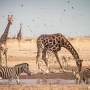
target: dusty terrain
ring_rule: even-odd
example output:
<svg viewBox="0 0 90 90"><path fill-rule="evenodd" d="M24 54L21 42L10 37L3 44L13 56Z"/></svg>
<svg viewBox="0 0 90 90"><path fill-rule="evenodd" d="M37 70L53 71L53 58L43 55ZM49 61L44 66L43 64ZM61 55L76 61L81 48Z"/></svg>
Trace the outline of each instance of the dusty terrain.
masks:
<svg viewBox="0 0 90 90"><path fill-rule="evenodd" d="M16 40L12 39L14 40L9 39L7 43L8 47L8 66L13 66L20 63L29 63L30 67L30 72L31 70L32 74L31 76L27 76L24 74L20 76L20 78L29 79L45 78L48 79L59 79L74 80L74 77L71 72L72 68L76 68L76 64L75 61L70 53L65 49L63 47L59 53L59 57L62 64L62 55L68 56L72 57L71 58L69 62L70 66L68 68L66 67L62 67L65 68L66 72L65 73L59 72L59 67L58 63L57 63L55 58L49 58L48 62L49 64L50 70L54 73L47 74L49 75L43 74L38 74L38 69L36 63L36 50L37 52L36 43L36 39L28 39L30 40L26 39L27 40L23 39L20 44ZM90 88L90 86L88 85L82 84L78 85L74 84L66 84L60 85L62 84L54 85L53 85L50 83L46 84L37 84L31 85L27 84L19 85L0 85L0 90L13 90L11 89L16 90L44 90L42 89L51 90L74 90L72 89L77 90L89 90ZM90 66L90 38L73 38L69 40L74 47L78 53L80 57L80 58L84 60L83 63L82 72L81 70L81 75L82 77L82 73L85 68ZM3 64L4 66L4 63Z"/></svg>

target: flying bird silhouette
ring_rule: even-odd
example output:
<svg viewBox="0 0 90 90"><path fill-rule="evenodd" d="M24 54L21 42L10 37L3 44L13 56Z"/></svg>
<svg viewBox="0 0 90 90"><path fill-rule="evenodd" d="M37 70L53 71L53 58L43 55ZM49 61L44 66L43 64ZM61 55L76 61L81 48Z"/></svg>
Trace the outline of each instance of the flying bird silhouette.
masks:
<svg viewBox="0 0 90 90"><path fill-rule="evenodd" d="M70 2L69 0L68 3Z"/></svg>

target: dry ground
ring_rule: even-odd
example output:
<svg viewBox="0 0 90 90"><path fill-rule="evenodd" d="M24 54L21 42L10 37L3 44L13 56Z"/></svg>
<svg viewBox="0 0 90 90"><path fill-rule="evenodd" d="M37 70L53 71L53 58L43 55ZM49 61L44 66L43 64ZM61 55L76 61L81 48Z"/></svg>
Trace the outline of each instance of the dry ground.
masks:
<svg viewBox="0 0 90 90"><path fill-rule="evenodd" d="M78 85L74 84L76 85L72 84L66 85L67 84L63 85L56 85L44 84L46 85L42 84L40 84L36 85L38 84L34 85L36 84L32 85L26 84L28 85L23 84L25 85L2 85L0 86L0 90L90 90L90 85L84 85L86 84L82 85Z"/></svg>
<svg viewBox="0 0 90 90"><path fill-rule="evenodd" d="M62 58L61 60L62 55L69 56L73 59L70 60L70 67L67 68L68 71L65 73L60 73L58 72L59 66L57 62L55 63L53 63L53 61L49 59L49 66L54 73L51 74L47 76L48 75L43 75L37 74L38 72L37 66L35 62L36 58L35 59L36 55L36 50L37 52L36 45L36 39L31 40L31 39L29 40L22 40L20 44L16 41L18 40L8 40L7 44L8 46L8 66L13 66L20 63L29 63L31 72L32 72L32 76L26 77L27 76L22 76L19 78L31 78L29 79L36 78L56 78L69 79L73 79L73 77L71 73L72 68L76 68L76 64L75 61L72 56L66 49L62 48L62 49L59 53L59 57L61 62L62 62ZM44 89L49 90L74 90L72 89L77 90L90 90L87 88L90 88L89 85L84 85L86 84L80 85L73 85L75 84L71 85L52 85L46 84L48 85L9 85L11 86L7 85L2 85L0 86L0 90L13 90L11 89L18 90L40 90ZM69 40L74 47L78 53L80 57L80 58L84 60L83 62L83 66L82 71L85 69L85 68L90 66L90 39L88 38L74 38L71 40ZM53 57L54 61L56 61L55 57L54 59ZM82 72L81 73L82 76Z"/></svg>

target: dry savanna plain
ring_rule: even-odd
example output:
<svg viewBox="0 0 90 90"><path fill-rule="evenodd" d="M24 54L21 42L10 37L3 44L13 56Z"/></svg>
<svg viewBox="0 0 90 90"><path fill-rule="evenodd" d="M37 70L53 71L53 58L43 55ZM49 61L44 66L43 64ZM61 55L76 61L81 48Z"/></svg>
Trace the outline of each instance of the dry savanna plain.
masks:
<svg viewBox="0 0 90 90"><path fill-rule="evenodd" d="M8 85L6 84L0 85L0 90L90 90L90 85L88 84L81 83L81 84L70 83L65 83L69 80L73 80L74 81L75 79L72 73L72 69L75 69L77 67L76 64L76 63L73 57L67 49L63 48L62 47L58 54L60 59L61 64L63 65L62 60L62 55L71 57L69 62L69 66L68 67L64 66L62 67L65 69L65 73L61 72L59 72L59 65L56 60L55 57L51 57L51 56L48 57L48 61L49 67L52 72L53 73L45 74L46 73L40 74L38 72L38 68L36 62L36 56L37 52L36 41L37 38L31 38L29 39L22 39L20 43L15 39L8 39L7 43L8 49L8 65L9 67L13 66L17 64L24 63L28 63L30 66L31 76L29 76L25 74L24 73L20 75L20 79L29 80L27 81L31 80L31 83L23 84L22 81L20 85L14 84ZM81 59L83 59L82 71L80 72L81 78L82 80L82 74L84 70L88 67L90 67L90 38L84 38L80 37L82 38L68 38L68 39L78 53ZM52 84L51 80L53 79L57 80L61 79L61 84L60 81ZM43 70L45 70L45 65L42 66ZM62 84L63 80L68 80L63 83ZM33 80L37 80L36 81L34 84ZM48 83L47 81L45 82L45 80L48 80ZM5 64L3 61L3 65ZM44 81L40 81L40 80L44 80Z"/></svg>

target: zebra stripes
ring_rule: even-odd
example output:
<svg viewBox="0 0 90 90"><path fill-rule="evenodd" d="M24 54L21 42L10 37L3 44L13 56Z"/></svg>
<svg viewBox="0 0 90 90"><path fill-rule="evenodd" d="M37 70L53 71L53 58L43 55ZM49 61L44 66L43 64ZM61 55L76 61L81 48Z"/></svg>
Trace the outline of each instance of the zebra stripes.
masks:
<svg viewBox="0 0 90 90"><path fill-rule="evenodd" d="M7 67L1 66L0 69L0 77L2 77L2 79L7 79L12 77L12 74L15 70L15 68L11 67Z"/></svg>
<svg viewBox="0 0 90 90"><path fill-rule="evenodd" d="M18 76L19 74L24 73L22 72L29 74L27 75L31 75L31 73L29 69L29 64L25 63L21 64L19 64L14 66L16 71L16 75Z"/></svg>
<svg viewBox="0 0 90 90"><path fill-rule="evenodd" d="M83 80L87 85L88 83L88 78L90 78L90 68L87 68L87 69L83 71Z"/></svg>
<svg viewBox="0 0 90 90"><path fill-rule="evenodd" d="M11 80L16 78L17 83L19 83L18 79L17 79L20 74L24 72L25 73L29 75L31 75L31 73L29 69L29 64L25 63L20 64L16 65L13 67L7 67L1 66L0 69L0 77L3 79L9 79L9 84L11 81Z"/></svg>

